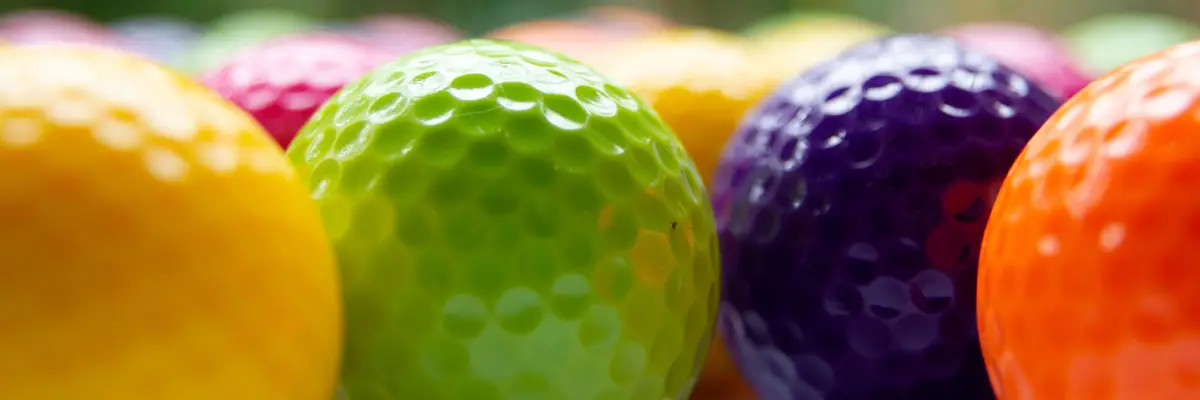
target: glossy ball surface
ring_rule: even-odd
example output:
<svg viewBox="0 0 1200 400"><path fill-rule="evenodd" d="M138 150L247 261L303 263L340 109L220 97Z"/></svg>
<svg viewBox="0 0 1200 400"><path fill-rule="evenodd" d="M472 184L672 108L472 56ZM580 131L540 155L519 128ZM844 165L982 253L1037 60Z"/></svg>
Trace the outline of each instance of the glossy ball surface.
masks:
<svg viewBox="0 0 1200 400"><path fill-rule="evenodd" d="M1052 96L987 56L961 47L950 38L905 34L865 43L797 77L751 114L725 150L712 188L724 269L720 328L739 366L764 399L984 399L992 397L975 330L975 286L977 254L992 194L1021 148L1058 105Z"/></svg>
<svg viewBox="0 0 1200 400"><path fill-rule="evenodd" d="M326 240L319 213L280 150L252 119L199 84L144 60L119 53L74 48L0 47L0 201L4 222L0 226L0 325L0 399L328 399L336 385L342 325L334 254Z"/></svg>
<svg viewBox="0 0 1200 400"><path fill-rule="evenodd" d="M942 32L967 46L991 56L1037 83L1043 88L1062 99L1068 98L1080 90L1090 82L1090 76L1077 61L1067 46L1052 33L1030 26L1005 23L977 23L954 27Z"/></svg>
<svg viewBox="0 0 1200 400"><path fill-rule="evenodd" d="M687 398L711 340L717 307L719 258L711 206L697 172L676 138L646 104L579 63L531 46L487 40L472 40L424 49L380 68L334 95L297 137L288 153L322 208L331 239L339 255L348 315L348 335L343 382L351 399L490 399L497 398L596 399Z"/></svg>
<svg viewBox="0 0 1200 400"><path fill-rule="evenodd" d="M298 35L274 40L250 48L205 74L202 79L205 84L252 115L283 148L287 147L300 129L319 107L346 84L358 79L379 65L391 59L386 53L350 36L327 33Z"/></svg>
<svg viewBox="0 0 1200 400"><path fill-rule="evenodd" d="M996 390L1003 398L1116 400L1200 398L1194 375L1196 358L1200 353L1200 285L1189 250L1200 237L1200 188L1194 182L1200 163L1200 83L1195 78L1200 59L1200 43L1190 43L1142 58L1101 77L1061 108L1032 139L1001 188L986 233L980 263L978 312L983 349Z"/></svg>

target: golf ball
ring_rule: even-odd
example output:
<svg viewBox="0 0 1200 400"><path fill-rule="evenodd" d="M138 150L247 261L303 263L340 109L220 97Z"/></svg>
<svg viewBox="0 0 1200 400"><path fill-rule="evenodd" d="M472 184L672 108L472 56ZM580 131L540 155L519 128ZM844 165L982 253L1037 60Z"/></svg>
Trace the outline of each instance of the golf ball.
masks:
<svg viewBox="0 0 1200 400"><path fill-rule="evenodd" d="M902 35L867 42L817 66L787 84L749 116L724 152L712 188L724 269L720 328L738 365L764 399L984 399L993 397L980 353L975 320L975 282L978 250L992 195L1024 144L1059 105L1055 99L1036 85L983 54L966 49L947 37Z"/></svg>
<svg viewBox="0 0 1200 400"><path fill-rule="evenodd" d="M307 182L320 206L342 270L348 332L343 381L350 399L530 398L637 399L687 398L713 335L718 294L719 259L711 207L698 174L677 139L646 104L579 63L530 46L489 40L471 40L424 49L381 67L339 92L316 113L290 146L288 156Z"/></svg>
<svg viewBox="0 0 1200 400"><path fill-rule="evenodd" d="M346 84L355 80L389 59L388 54L352 37L330 33L297 35L274 40L250 48L204 75L203 82L218 93L250 113L282 147L286 148L300 129L319 107Z"/></svg>
<svg viewBox="0 0 1200 400"><path fill-rule="evenodd" d="M77 47L0 47L0 205L4 215L0 230L0 355L0 399L30 399L331 399L337 382L342 323L334 254L326 239L318 211L282 153L252 119L191 80L142 59L121 53Z"/></svg>
<svg viewBox="0 0 1200 400"><path fill-rule="evenodd" d="M1042 87L1063 99L1068 98L1090 83L1090 77L1074 59L1066 45L1051 33L1030 26L1005 23L977 23L955 27L942 32L971 48L991 56L1037 83Z"/></svg>
<svg viewBox="0 0 1200 400"><path fill-rule="evenodd" d="M1094 82L1064 106L1035 135L1013 167L1000 192L987 227L980 263L978 312L983 349L997 394L1005 399L1198 399L1200 391L1194 378L1200 320L1197 279L1190 249L1200 237L1200 188L1194 182L1200 163L1200 120L1200 85L1195 78L1200 56L1200 43L1190 43L1148 56L1121 67Z"/></svg>

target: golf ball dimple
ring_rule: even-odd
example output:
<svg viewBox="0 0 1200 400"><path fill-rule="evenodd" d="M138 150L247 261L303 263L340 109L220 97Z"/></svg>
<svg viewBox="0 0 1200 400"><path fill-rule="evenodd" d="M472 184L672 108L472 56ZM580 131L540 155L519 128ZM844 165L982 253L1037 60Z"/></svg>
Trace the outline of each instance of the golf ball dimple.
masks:
<svg viewBox="0 0 1200 400"><path fill-rule="evenodd" d="M342 328L334 254L325 237L318 210L296 178L282 152L252 119L192 80L140 58L116 52L70 47L0 47L0 198L0 209L5 213L0 228L0 322L0 399L246 398L323 400L332 397L337 380Z"/></svg>
<svg viewBox="0 0 1200 400"><path fill-rule="evenodd" d="M319 107L346 84L359 78L389 59L386 53L352 37L330 33L298 35L275 40L251 48L207 73L203 78L204 83L255 117L281 146L286 148L299 130Z"/></svg>
<svg viewBox="0 0 1200 400"><path fill-rule="evenodd" d="M718 298L719 258L711 207L698 174L675 137L646 104L581 64L530 46L487 40L472 40L424 49L380 68L333 96L297 137L287 153L321 207L342 268L348 332L343 381L350 399L451 398L577 398L582 399L687 398L711 340Z"/></svg>
<svg viewBox="0 0 1200 400"><path fill-rule="evenodd" d="M777 91L744 120L742 129L725 148L712 188L724 269L720 328L737 363L763 398L848 399L984 399L992 396L977 342L974 300L977 253L993 192L1028 139L1059 104L1034 83L983 55L963 48L949 38L904 34L868 42L814 67Z"/></svg>
<svg viewBox="0 0 1200 400"><path fill-rule="evenodd" d="M1200 398L1194 377L1200 321L1196 271L1190 250L1200 235L1200 198L1194 176L1200 164L1200 120L1200 83L1194 78L1200 58L1200 43L1193 42L1157 52L1125 65L1096 80L1054 114L1029 143L1002 186L986 232L980 264L978 313L983 350L995 389L1002 398L1127 400Z"/></svg>

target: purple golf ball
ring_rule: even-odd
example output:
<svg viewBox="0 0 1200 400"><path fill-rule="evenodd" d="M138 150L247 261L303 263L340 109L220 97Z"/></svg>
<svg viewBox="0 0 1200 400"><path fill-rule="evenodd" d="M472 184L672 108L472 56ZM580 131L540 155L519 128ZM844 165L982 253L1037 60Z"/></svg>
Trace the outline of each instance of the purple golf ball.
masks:
<svg viewBox="0 0 1200 400"><path fill-rule="evenodd" d="M175 64L182 53L187 50L198 35L198 28L187 21L165 17L140 17L116 22L112 25L112 29L122 36L133 50L150 58L166 64Z"/></svg>
<svg viewBox="0 0 1200 400"><path fill-rule="evenodd" d="M1059 105L1055 97L991 58L940 36L900 35L864 43L798 76L749 114L724 151L712 187L723 265L723 293L720 326L736 363L763 399L869 399L974 400L994 398L979 348L975 317L975 289L978 249L994 193L1026 142Z"/></svg>

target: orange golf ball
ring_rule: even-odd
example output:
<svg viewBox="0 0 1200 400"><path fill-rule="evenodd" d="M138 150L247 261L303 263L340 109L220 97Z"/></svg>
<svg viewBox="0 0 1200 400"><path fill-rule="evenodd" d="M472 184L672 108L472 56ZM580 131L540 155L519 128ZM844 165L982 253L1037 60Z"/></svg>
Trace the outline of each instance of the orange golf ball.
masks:
<svg viewBox="0 0 1200 400"><path fill-rule="evenodd" d="M1094 82L1063 106L1030 141L1000 190L987 227L979 267L978 316L983 350L995 391L1003 399L1042 400L1128 400L1200 398L1200 267L1200 256L1190 250L1200 239L1200 73L1200 41L1171 48L1123 66Z"/></svg>

